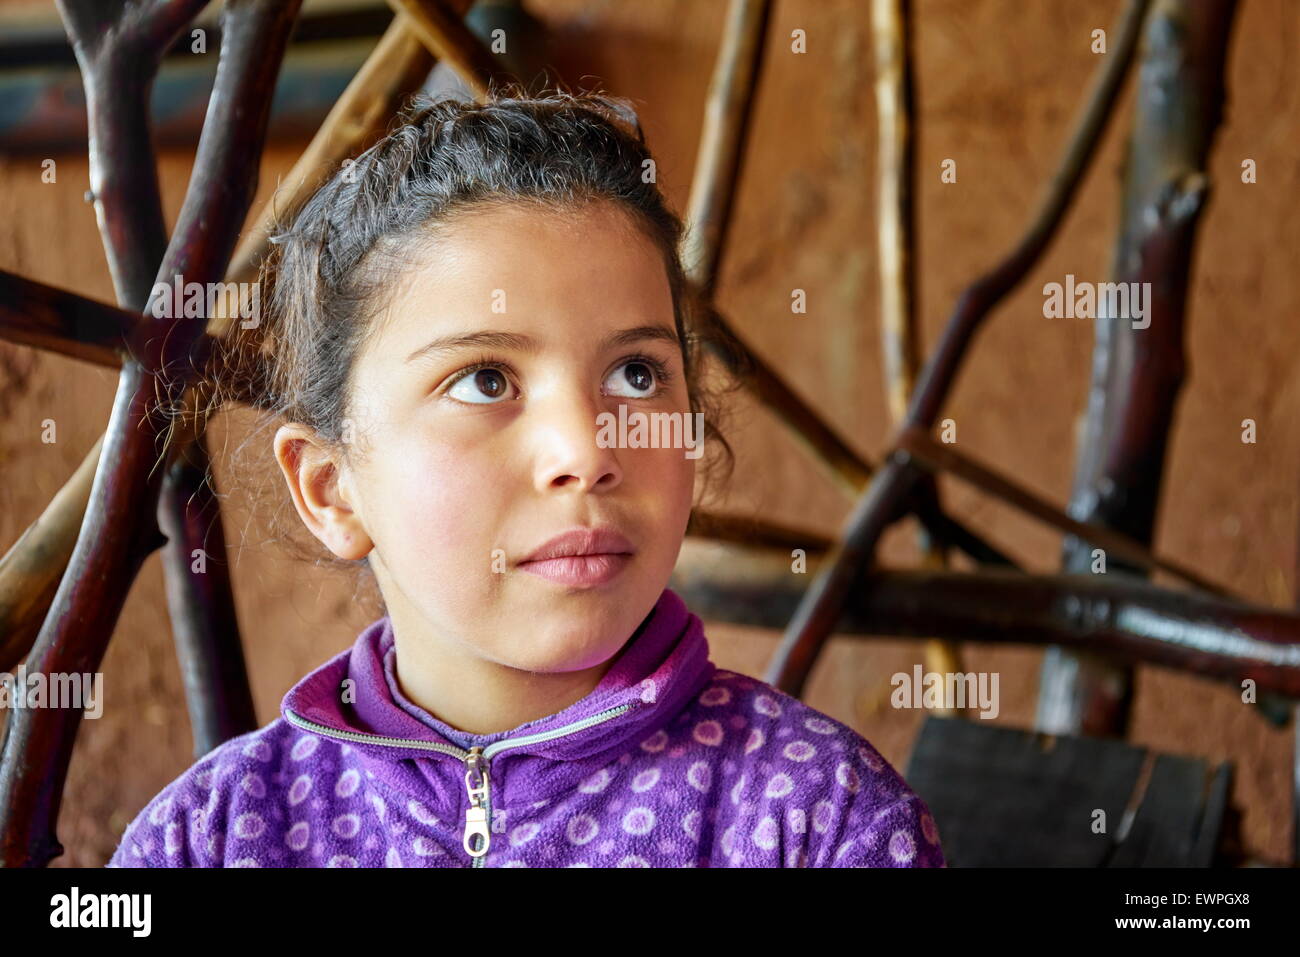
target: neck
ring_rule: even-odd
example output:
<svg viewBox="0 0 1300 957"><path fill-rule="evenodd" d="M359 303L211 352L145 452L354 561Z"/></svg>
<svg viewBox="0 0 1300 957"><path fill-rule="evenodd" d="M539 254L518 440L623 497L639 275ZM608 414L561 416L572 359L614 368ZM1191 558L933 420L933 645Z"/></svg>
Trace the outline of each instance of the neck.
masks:
<svg viewBox="0 0 1300 957"><path fill-rule="evenodd" d="M488 735L511 730L521 725L562 711L592 693L617 658L616 654L593 668L578 671L551 673L529 672L488 660L459 648L450 655L433 640L407 641L394 620L397 683L403 695L414 704L454 728L467 734Z"/></svg>

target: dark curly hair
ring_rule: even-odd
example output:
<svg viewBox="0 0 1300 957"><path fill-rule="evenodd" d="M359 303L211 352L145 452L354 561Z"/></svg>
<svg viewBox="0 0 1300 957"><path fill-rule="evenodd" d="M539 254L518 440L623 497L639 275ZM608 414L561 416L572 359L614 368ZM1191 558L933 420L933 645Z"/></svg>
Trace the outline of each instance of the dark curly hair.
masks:
<svg viewBox="0 0 1300 957"><path fill-rule="evenodd" d="M655 180L654 165L636 114L627 101L598 93L525 93L517 88L494 88L484 103L418 94L402 112L388 135L352 161L347 161L298 209L281 214L272 231L270 250L260 264L265 318L259 329L265 361L251 391L272 425L287 421L305 424L347 457L342 427L349 414L349 385L353 366L416 242L437 242L438 227L456 213L471 208L525 204L553 212L574 212L593 202L616 202L659 250L670 286L691 411L704 413L706 455L701 464L706 488L722 463L727 481L734 467L734 454L718 425L724 415L721 395L734 389L746 366L743 352L685 276L680 254L684 223L667 205ZM706 349L721 358L730 377L706 377L703 362ZM294 539L274 512L275 537L289 544ZM368 565L368 561L344 562L329 556L330 565Z"/></svg>

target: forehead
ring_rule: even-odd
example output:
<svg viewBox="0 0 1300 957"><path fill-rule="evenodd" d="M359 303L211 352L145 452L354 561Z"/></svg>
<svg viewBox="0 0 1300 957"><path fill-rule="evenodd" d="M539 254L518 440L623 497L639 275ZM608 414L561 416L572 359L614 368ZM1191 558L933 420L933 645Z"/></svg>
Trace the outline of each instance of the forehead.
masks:
<svg viewBox="0 0 1300 957"><path fill-rule="evenodd" d="M431 333L461 332L486 327L523 332L545 340L548 334L586 335L648 322L674 325L672 298L663 256L653 242L618 205L606 202L558 212L519 204L463 211L401 250L401 269L388 302L381 335L391 352L429 337Z"/></svg>

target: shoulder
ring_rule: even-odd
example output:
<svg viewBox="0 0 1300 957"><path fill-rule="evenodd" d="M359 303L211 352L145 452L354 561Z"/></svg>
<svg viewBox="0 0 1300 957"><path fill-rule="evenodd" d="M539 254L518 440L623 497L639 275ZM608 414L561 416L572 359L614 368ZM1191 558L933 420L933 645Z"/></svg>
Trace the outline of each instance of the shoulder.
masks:
<svg viewBox="0 0 1300 957"><path fill-rule="evenodd" d="M879 778L878 785L897 787L903 780L873 746L852 728L759 679L719 667L687 711L696 722L695 735L709 737L714 728L700 724L712 721L721 737L732 741L729 750L738 750L740 756L777 753L795 764L822 769L831 768L850 790L858 788L862 774Z"/></svg>
<svg viewBox="0 0 1300 957"><path fill-rule="evenodd" d="M716 819L720 854L728 864L747 866L944 866L937 830L928 808L878 750L857 731L759 679L719 668L688 710L695 740L717 739L725 754L724 768L731 767Z"/></svg>
<svg viewBox="0 0 1300 957"><path fill-rule="evenodd" d="M271 828L265 812L271 792L279 786L289 765L309 756L300 752L329 745L292 727L281 717L265 726L221 743L161 790L137 815L126 830L107 867L226 867L226 842L231 833L254 842ZM240 866L240 860L232 860L229 866Z"/></svg>

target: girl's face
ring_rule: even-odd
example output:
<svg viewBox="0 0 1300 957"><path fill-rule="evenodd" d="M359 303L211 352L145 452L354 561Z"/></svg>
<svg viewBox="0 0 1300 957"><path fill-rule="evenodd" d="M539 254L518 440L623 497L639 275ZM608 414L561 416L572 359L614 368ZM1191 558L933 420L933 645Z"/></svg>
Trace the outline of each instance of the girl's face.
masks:
<svg viewBox="0 0 1300 957"><path fill-rule="evenodd" d="M686 436L692 422L668 279L659 253L618 207L603 202L567 218L518 206L460 215L428 250L418 253L354 366L351 383L352 417L343 432L359 442L347 459L298 479L297 508L314 533L340 558L369 558L398 632L454 644L492 662L537 673L595 668L615 654L652 608L667 583L682 544L692 502L696 453L685 448L601 447L599 426L625 404L629 427L636 413L678 413ZM627 543L596 546L631 553L529 565L524 561L550 539L575 528L612 527ZM286 442L303 434L287 426L275 440L284 467ZM539 573L597 573L595 581L556 580Z"/></svg>

